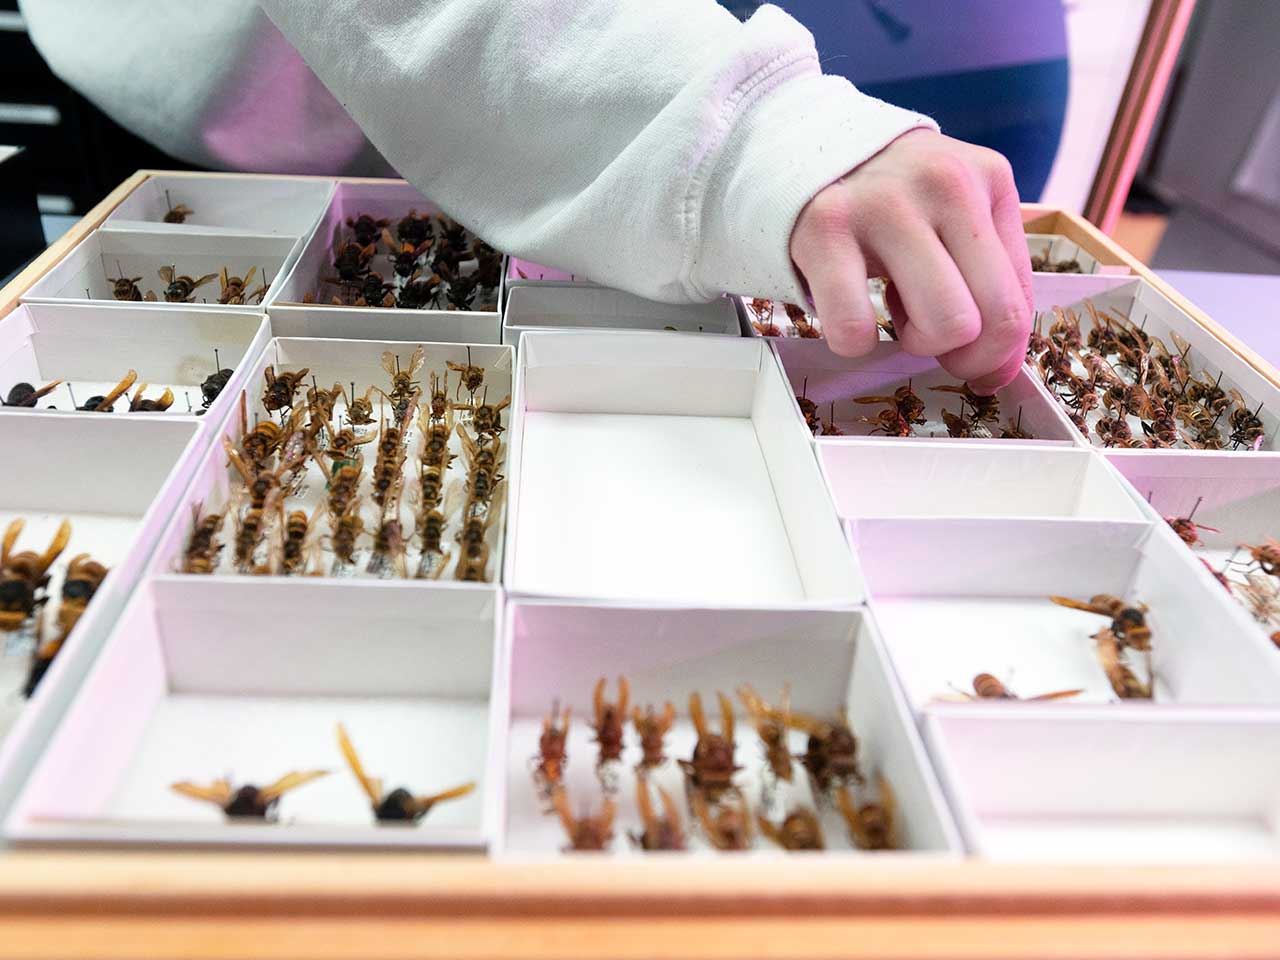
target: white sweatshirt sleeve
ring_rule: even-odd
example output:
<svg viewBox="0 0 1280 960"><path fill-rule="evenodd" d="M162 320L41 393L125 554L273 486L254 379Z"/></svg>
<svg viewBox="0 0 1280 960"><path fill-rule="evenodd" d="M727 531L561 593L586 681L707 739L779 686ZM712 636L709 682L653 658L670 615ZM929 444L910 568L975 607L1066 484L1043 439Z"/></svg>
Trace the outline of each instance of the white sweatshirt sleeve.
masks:
<svg viewBox="0 0 1280 960"><path fill-rule="evenodd" d="M432 200L502 249L659 300L707 300L725 291L800 301L805 294L789 258L789 235L806 201L904 132L933 121L862 94L842 78L822 74L811 34L777 7L764 6L745 24L708 0L260 0L268 15L388 161Z"/></svg>

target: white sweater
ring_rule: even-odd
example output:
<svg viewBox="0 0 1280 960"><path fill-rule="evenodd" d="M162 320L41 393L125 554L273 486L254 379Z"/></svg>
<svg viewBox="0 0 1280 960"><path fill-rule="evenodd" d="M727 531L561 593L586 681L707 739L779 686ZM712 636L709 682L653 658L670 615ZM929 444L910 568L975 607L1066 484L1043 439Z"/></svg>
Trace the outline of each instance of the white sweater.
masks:
<svg viewBox="0 0 1280 960"><path fill-rule="evenodd" d="M810 33L776 7L764 6L745 25L710 0L261 0L286 42L242 0L195 5L134 0L23 0L32 37L56 71L127 126L178 155L214 165L254 170L316 170L306 158L317 152L332 169L372 160L335 98L394 168L448 212L502 249L659 300L707 300L724 291L800 301L804 295L787 251L793 224L807 200L907 130L933 122L859 93L846 79L823 75Z"/></svg>

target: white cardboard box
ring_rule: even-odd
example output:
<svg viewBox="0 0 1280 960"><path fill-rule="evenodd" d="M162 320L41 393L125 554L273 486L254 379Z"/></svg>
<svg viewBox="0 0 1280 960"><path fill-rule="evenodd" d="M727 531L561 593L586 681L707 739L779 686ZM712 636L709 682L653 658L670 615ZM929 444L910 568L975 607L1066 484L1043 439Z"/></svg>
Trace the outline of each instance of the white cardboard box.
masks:
<svg viewBox="0 0 1280 960"><path fill-rule="evenodd" d="M230 275L244 277L251 268L257 269L251 287L270 284L260 303L232 306L219 304L220 286L217 277L194 291L195 302L179 305L187 308L224 310L261 314L281 281L281 271L292 255L298 238L280 235L255 235L191 230L184 232L114 230L103 227L89 234L70 253L22 295L23 302L91 302L100 307L137 307L140 302L114 300L112 279L140 277L137 285L142 293L154 292L161 305L174 306L163 302L165 284L158 272L162 267L174 266L178 274L195 278L219 272L224 266Z"/></svg>
<svg viewBox="0 0 1280 960"><path fill-rule="evenodd" d="M131 395L144 384L149 385L143 396L157 399L167 387L174 393L174 404L163 414L135 414L139 418L208 416L215 424L226 416L253 360L271 336L265 315L233 311L191 310L182 305L132 305L106 310L96 304L68 303L25 303L0 321L0 390L6 391L20 380L39 386L61 378L65 383L37 404L42 411L54 404L60 413L69 413L95 395L107 395L131 368L139 374L135 387L115 403L116 416L126 416ZM236 374L206 411L200 384L218 370L215 362ZM4 415L25 415L28 411L0 408Z"/></svg>
<svg viewBox="0 0 1280 960"><path fill-rule="evenodd" d="M164 419L144 423L126 416L68 417L30 411L25 415L0 418L0 439L11 463L23 465L0 476L0 533L18 516L27 521L15 549L45 550L63 519L71 520L72 534L66 550L52 568L51 596L58 598L68 562L78 553L88 553L111 570L29 701L20 696L29 661L25 649L0 657L4 686L0 694L0 813L6 808L30 770L141 575L163 527L187 487L205 436L192 420ZM55 601L43 614L52 631Z"/></svg>
<svg viewBox="0 0 1280 960"><path fill-rule="evenodd" d="M393 582L276 584L163 576L138 590L6 822L6 835L15 842L367 846L483 848L495 808L486 779L494 648L501 601L496 594L460 591L440 595L427 612L415 584ZM283 797L277 824L227 821L218 807L176 794L169 787L182 779L206 784L221 776L262 787L290 771L329 769L330 775ZM344 723L370 777L383 777L384 792L403 785L419 796L475 780L475 792L431 810L419 824L379 826L335 739L337 723Z"/></svg>
<svg viewBox="0 0 1280 960"><path fill-rule="evenodd" d="M464 311L347 307L324 303L304 304L304 296L335 292L337 288L319 283L322 276L332 276L334 238L350 235L344 220L364 214L391 221L390 228L412 208L421 213L436 213L440 210L406 182L340 182L335 189L328 208L304 241L302 252L267 307L277 336L474 343L501 343L501 323L496 300L491 309ZM384 252L379 254L372 267L389 280L393 272Z"/></svg>
<svg viewBox="0 0 1280 960"><path fill-rule="evenodd" d="M762 808L763 747L733 690L749 682L768 700L775 702L784 683L791 683L792 708L827 717L844 708L859 743L859 764L870 785L882 773L896 792L903 850L944 855L957 849L956 834L870 619L860 611L683 609L513 602L508 607L502 694L495 694L501 740L491 781L506 784L496 842L504 857L525 859L555 856L566 842L557 817L545 814L530 773L543 719L556 699L573 709L565 781L572 806L599 808L601 789L595 773L591 696L598 677L608 677L608 698L616 699L618 674L628 677L634 705L674 703L679 715L666 740L668 760L650 775L678 801L691 852L714 856L689 820L683 778L675 758L689 758L696 735L687 712L688 694L700 690L710 724L718 731L721 718L715 692L724 692L736 702L736 762L745 768L735 779L754 812ZM612 854L645 857L630 844L626 833L641 831L632 768L640 756L634 728L627 723ZM816 807L805 769L796 761L791 785L773 797L774 816L794 804ZM825 799L819 809L828 852L850 853L847 830L834 806ZM756 856L786 855L756 833ZM794 752L804 752L804 736L792 733Z"/></svg>
<svg viewBox="0 0 1280 960"><path fill-rule="evenodd" d="M1167 709L1166 705L1280 705L1280 660L1272 646L1242 624L1243 610L1200 572L1194 558L1145 522L975 519L871 519L851 523L851 537L866 577L873 613L911 705L919 711L938 698L973 692L972 681L980 673L994 674L1023 699L1066 689L1083 689L1080 697L1056 702L1054 709L1070 712L1083 703L1110 703L1117 700L1096 658L1092 635L1110 623L1106 617L1058 606L1048 599L1052 594L1082 600L1104 593L1149 605L1156 700L1149 704L1127 701L1115 710ZM1148 680L1140 654L1130 662L1140 680Z"/></svg>
<svg viewBox="0 0 1280 960"><path fill-rule="evenodd" d="M970 852L990 860L1103 864L1228 862L1274 860L1280 853L1280 766L1274 760L1280 748L1280 723L1272 711L1200 710L1154 713L1095 708L1076 711L1069 717L1044 706L974 706L970 708L933 708L925 718L923 732Z"/></svg>
<svg viewBox="0 0 1280 960"><path fill-rule="evenodd" d="M757 340L646 332L536 332L523 335L518 358L512 449L510 535L504 579L509 590L522 595L743 606L844 605L862 599L861 581L823 487L804 428L792 413L787 385L766 344Z"/></svg>
<svg viewBox="0 0 1280 960"><path fill-rule="evenodd" d="M593 285L558 283L534 283L510 287L503 317L503 343L515 346L524 331L575 329L610 329L663 330L741 336L742 332L736 298L724 297L707 304L669 304L652 301L621 291Z"/></svg>
<svg viewBox="0 0 1280 960"><path fill-rule="evenodd" d="M333 179L316 177L237 176L223 175L149 176L110 213L105 222L113 230L134 229L156 232L186 232L244 234L279 234L296 239L308 235L326 208L335 186ZM172 224L163 221L171 205L183 205L192 211L182 223Z"/></svg>
<svg viewBox="0 0 1280 960"><path fill-rule="evenodd" d="M394 342L275 338L249 366L246 380L248 425L252 429L258 419L273 416L261 404L265 367L272 364L277 372L309 368L310 372L298 391L297 402L303 405L313 377L321 389L330 389L336 382L363 395L371 384L390 391L390 378L381 365L383 351L391 350L407 368L416 345ZM238 444L242 435L237 395L196 470L182 509L178 510L159 541L150 569L154 575L178 572L192 529L194 506L205 513L226 511L235 488L243 488L243 482L228 463L222 437ZM444 374L448 361L465 364L469 361L486 368L485 387L492 405L512 393L512 349L503 346L424 343L425 362L417 377L423 392L420 410L430 402L430 373ZM495 595L502 565L505 519L501 515L490 531L489 583L458 583L453 578L453 563L459 553L452 540L457 531L456 517L445 532L445 542L452 547L452 557L440 580L416 580L416 587L430 597L442 591L477 591ZM312 458L300 491L286 499L286 510L304 509L312 520L325 514L327 478ZM412 491L416 483L420 431L414 423L407 435L409 455L403 470L405 481L399 509L407 530L413 531ZM360 555L366 560L376 511L370 500L370 477L376 457L376 440L362 447L366 461L361 489L365 502L365 535L360 543ZM451 499L449 488L464 481L467 468L456 426L449 445L456 458L446 474L446 500ZM216 576L237 576L232 560L233 518L227 517L220 539L225 546ZM502 411L505 464L511 464L509 436L518 429L512 406ZM379 403L374 392L374 417L391 416L389 406ZM341 424L347 407L341 398L335 407L335 420ZM294 578L254 576L252 581L298 580ZM375 581L374 575L360 572L353 575L361 582ZM459 375L448 370L451 395ZM332 554L322 551L323 562L327 570ZM462 402L469 402L466 390L456 391ZM357 428L362 433L378 430L375 426ZM409 564L412 571L416 554L410 552ZM506 509L496 497L497 510ZM505 467L498 473L510 475Z"/></svg>

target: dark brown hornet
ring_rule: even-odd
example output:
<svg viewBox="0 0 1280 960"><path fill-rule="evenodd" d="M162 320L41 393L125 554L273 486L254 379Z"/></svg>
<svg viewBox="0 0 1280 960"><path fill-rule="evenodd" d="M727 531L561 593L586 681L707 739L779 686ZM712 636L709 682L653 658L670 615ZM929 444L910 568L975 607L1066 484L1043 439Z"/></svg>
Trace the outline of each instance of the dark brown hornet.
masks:
<svg viewBox="0 0 1280 960"><path fill-rule="evenodd" d="M1195 547L1203 544L1200 535L1201 530L1213 533L1221 533L1219 529L1197 523L1192 519L1203 501L1204 497L1198 497L1191 511L1184 517L1164 517L1164 519L1183 542L1190 547Z"/></svg>
<svg viewBox="0 0 1280 960"><path fill-rule="evenodd" d="M626 678L619 676L618 681L618 700L615 704L605 700L606 678L600 677L594 689L593 700L595 721L592 727L599 750L597 766L601 766L620 759L624 744L624 730L629 700L629 686Z"/></svg>
<svg viewBox="0 0 1280 960"><path fill-rule="evenodd" d="M407 279L413 275L422 257L429 249L432 243L431 239L425 239L416 244L408 241L398 242L392 235L389 230L383 229L382 234L383 241L388 251L387 259L392 262L394 275Z"/></svg>
<svg viewBox="0 0 1280 960"><path fill-rule="evenodd" d="M130 402L129 412L164 412L172 406L175 398L171 389L166 388L159 398L147 398L143 395L149 385L144 383L138 386Z"/></svg>
<svg viewBox="0 0 1280 960"><path fill-rule="evenodd" d="M163 223L180 224L185 223L187 217L193 215L195 211L181 203L174 205L171 200L169 195L169 191L165 190L165 194L167 210L163 217Z"/></svg>
<svg viewBox="0 0 1280 960"><path fill-rule="evenodd" d="M1129 648L1146 652L1151 651L1152 631L1146 620L1148 607L1143 603L1129 604L1114 595L1094 595L1086 602L1060 596L1050 596L1050 600L1057 605L1110 618L1110 629L1122 648Z"/></svg>
<svg viewBox="0 0 1280 960"><path fill-rule="evenodd" d="M750 848L754 841L752 819L746 802L740 791L734 789L725 795L713 810L704 793L696 791L690 797L691 808L702 829L706 842L719 851L742 851Z"/></svg>
<svg viewBox="0 0 1280 960"><path fill-rule="evenodd" d="M337 249L333 263L337 275L336 279L326 278L328 282L336 284L357 284L369 269L369 265L376 252L376 246L373 242L363 245L354 241L348 241Z"/></svg>
<svg viewBox="0 0 1280 960"><path fill-rule="evenodd" d="M26 408L30 409L34 408L39 400L46 396L63 383L62 379L58 379L38 388L27 382L20 382L14 385L0 404L5 407Z"/></svg>
<svg viewBox="0 0 1280 960"><path fill-rule="evenodd" d="M613 800L607 797L603 800L599 813L584 812L579 818L573 816L568 797L564 787L559 785L552 793L552 807L559 817L569 842L565 852L598 852L607 849L614 839L613 825L616 814L616 806Z"/></svg>
<svg viewBox="0 0 1280 960"><path fill-rule="evenodd" d="M647 779L641 775L636 782L636 799L643 829L640 834L630 833L631 842L638 848L647 851L680 851L685 849L686 845L682 823L677 805L669 793L660 787L656 788L662 804L661 815L654 808Z"/></svg>
<svg viewBox="0 0 1280 960"><path fill-rule="evenodd" d="M738 696L751 717L764 748L767 764L773 776L780 780L791 782L793 777L792 758L788 741L790 710L790 692L789 685L784 686L779 707L773 707L766 703L751 685L745 684L738 688Z"/></svg>
<svg viewBox="0 0 1280 960"><path fill-rule="evenodd" d="M667 701L661 714L657 712L653 705L649 705L642 711L638 705L632 709L632 721L640 741L642 756L636 770L645 770L661 766L666 761L665 750L665 738L674 723L676 713L674 705L671 701Z"/></svg>
<svg viewBox="0 0 1280 960"><path fill-rule="evenodd" d="M201 516L201 504L192 504L193 528L184 555L181 567L181 573L205 575L212 574L217 567L219 558L224 545L218 539L225 521L226 513L212 513Z"/></svg>
<svg viewBox="0 0 1280 960"><path fill-rule="evenodd" d="M734 763L734 713L732 703L723 693L716 693L721 709L721 732L717 734L710 731L704 712L700 694L694 691L689 698L689 714L698 734L691 760L678 761L694 791L705 795L708 802L715 803L725 792L734 788L733 777L741 768Z"/></svg>
<svg viewBox="0 0 1280 960"><path fill-rule="evenodd" d="M892 405L902 420L909 424L916 425L922 425L926 423L925 413L926 407L924 401L914 391L910 380L907 385L897 388L891 396L863 396L854 398L853 402L857 404L877 404L884 403Z"/></svg>
<svg viewBox="0 0 1280 960"><path fill-rule="evenodd" d="M973 419L978 422L993 423L998 423L1000 418L1000 410L999 399L996 395L986 396L977 395L967 383L959 385L946 385L930 388L932 391L951 393L960 395L973 412Z"/></svg>
<svg viewBox="0 0 1280 960"><path fill-rule="evenodd" d="M460 364L453 361L446 361L446 368L459 374L459 389L465 388L472 396L481 389L484 384L485 368L472 363L470 347L467 347L467 364Z"/></svg>
<svg viewBox="0 0 1280 960"><path fill-rule="evenodd" d="M419 215L415 208L410 208L406 216L397 221L396 230L396 236L401 244L405 243L417 246L427 242L434 237L433 221L429 213Z"/></svg>
<svg viewBox="0 0 1280 960"><path fill-rule="evenodd" d="M381 780L367 775L344 727L340 723L336 729L340 748L354 776L369 799L375 819L381 823L390 822L417 823L439 803L463 797L474 791L476 783L470 782L430 795L415 795L402 786L384 794Z"/></svg>
<svg viewBox="0 0 1280 960"><path fill-rule="evenodd" d="M215 372L201 382L202 402L203 412L208 410L221 394L235 373L229 368L221 368L219 354L215 347Z"/></svg>
<svg viewBox="0 0 1280 960"><path fill-rule="evenodd" d="M160 268L159 273L160 278L165 285L163 297L166 302L190 303L194 301L195 290L218 278L218 274L209 274L196 278L186 275L176 274L176 265L171 265Z"/></svg>
<svg viewBox="0 0 1280 960"><path fill-rule="evenodd" d="M138 284L141 280L141 276L129 278L124 276L124 272L117 260L117 276L107 278L112 285L112 295L115 300L127 302L141 302L144 298Z"/></svg>
<svg viewBox="0 0 1280 960"><path fill-rule="evenodd" d="M390 223L389 219L377 219L367 213L362 213L353 218L347 217L345 223L352 232L357 243L362 246L375 244L382 230Z"/></svg>
<svg viewBox="0 0 1280 960"><path fill-rule="evenodd" d="M789 725L808 734L806 751L801 759L814 784L816 793L825 794L834 786L850 783L862 784L863 778L858 767L858 742L844 713L840 712L827 722L807 714L792 713Z"/></svg>
<svg viewBox="0 0 1280 960"><path fill-rule="evenodd" d="M756 816L762 835L780 847L788 851L823 850L825 845L820 825L816 815L812 810L805 808L797 808L790 811L780 825L776 825L765 817L762 813Z"/></svg>
<svg viewBox="0 0 1280 960"><path fill-rule="evenodd" d="M567 743L572 709L567 706L560 712L559 701L552 704L551 712L544 718L539 741L539 754L532 758L534 780L540 791L547 795L562 783L563 770L567 762Z"/></svg>
<svg viewBox="0 0 1280 960"><path fill-rule="evenodd" d="M189 798L216 804L228 818L258 819L273 822L277 819L278 804L282 796L288 792L327 775L329 770L313 770L302 772L292 772L262 788L247 784L235 789L227 778L216 779L208 786L202 786L189 781L174 783L170 789Z"/></svg>
<svg viewBox="0 0 1280 960"><path fill-rule="evenodd" d="M990 673L980 673L974 677L972 682L973 694L962 690L958 691L958 698L967 701L977 700L1044 701L1070 698L1081 694L1084 689L1072 689L1056 691L1031 697L1023 698L1013 693L1005 683Z"/></svg>
<svg viewBox="0 0 1280 960"><path fill-rule="evenodd" d="M64 550L71 536L71 523L64 519L47 549L41 555L31 551L14 552L13 548L26 523L19 517L9 524L0 547L0 631L10 632L19 630L46 600L45 592L50 579L48 570Z"/></svg>
<svg viewBox="0 0 1280 960"><path fill-rule="evenodd" d="M54 637L41 643L34 652L22 693L26 698L31 696L48 670L56 656L87 609L89 603L97 592L109 571L104 565L91 559L88 554L79 554L71 560L63 584L57 616L58 632Z"/></svg>
<svg viewBox="0 0 1280 960"><path fill-rule="evenodd" d="M762 337L778 337L782 336L782 331L774 321L775 305L772 300L761 298L753 298L750 302L750 308L756 319L751 321L751 325L758 335Z"/></svg>
<svg viewBox="0 0 1280 960"><path fill-rule="evenodd" d="M848 827L852 841L858 849L870 851L898 849L899 845L896 827L896 800L890 785L883 775L878 775L877 780L880 802L857 805L846 786L838 788L836 795L838 807Z"/></svg>
<svg viewBox="0 0 1280 960"><path fill-rule="evenodd" d="M257 268L251 266L244 277L230 276L225 266L219 270L220 290L218 303L226 305L244 305L253 301L260 302L267 290L268 285L264 284L253 290L249 289Z"/></svg>
<svg viewBox="0 0 1280 960"><path fill-rule="evenodd" d="M278 375L273 365L268 365L264 371L265 384L262 402L265 409L272 412L287 409L292 410L299 386L309 372L309 367L295 372L282 370Z"/></svg>

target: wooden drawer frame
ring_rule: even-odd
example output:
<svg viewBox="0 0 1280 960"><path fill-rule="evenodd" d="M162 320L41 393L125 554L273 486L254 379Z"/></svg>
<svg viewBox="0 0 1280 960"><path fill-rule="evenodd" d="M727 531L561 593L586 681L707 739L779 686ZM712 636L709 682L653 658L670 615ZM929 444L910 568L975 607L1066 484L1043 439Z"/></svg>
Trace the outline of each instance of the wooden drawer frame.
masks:
<svg viewBox="0 0 1280 960"><path fill-rule="evenodd" d="M307 852L0 852L0 957L428 957L617 958L775 956L793 958L852 956L895 958L1273 957L1280 954L1280 865L1215 867L1019 866L977 862L834 862L799 857L752 868L724 859L631 862L576 860L535 864L498 863L476 856ZM1029 231L1063 233L1111 265L1124 265L1153 284L1279 386L1280 374L1088 222L1065 211L1028 203L1022 213ZM15 307L19 297L147 177L167 171L140 171L123 183L0 292L0 317Z"/></svg>

